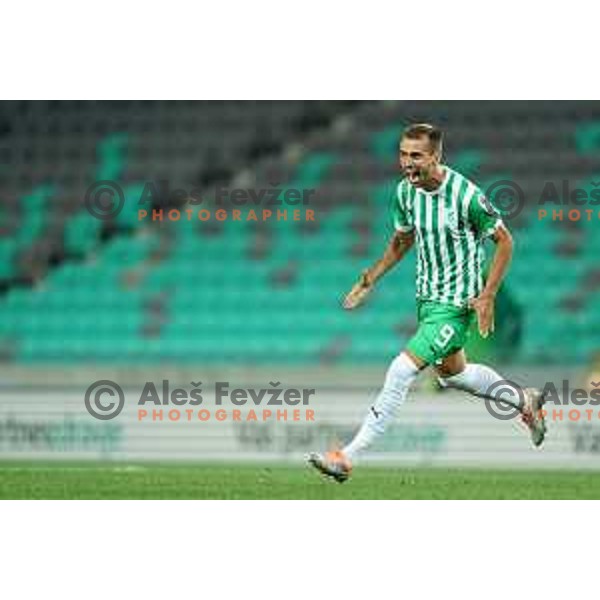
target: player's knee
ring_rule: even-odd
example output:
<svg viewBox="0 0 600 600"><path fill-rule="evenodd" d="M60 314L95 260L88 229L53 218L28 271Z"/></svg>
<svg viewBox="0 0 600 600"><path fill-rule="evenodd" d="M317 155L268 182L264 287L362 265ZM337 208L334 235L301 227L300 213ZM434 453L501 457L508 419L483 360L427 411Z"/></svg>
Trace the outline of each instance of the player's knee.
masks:
<svg viewBox="0 0 600 600"><path fill-rule="evenodd" d="M450 378L460 373L463 369L458 368L448 365L440 364L435 366L435 371L438 379L445 379Z"/></svg>
<svg viewBox="0 0 600 600"><path fill-rule="evenodd" d="M448 378L443 376L438 375L437 378L438 385L442 388L446 388L450 386L450 383L446 380L448 380Z"/></svg>
<svg viewBox="0 0 600 600"><path fill-rule="evenodd" d="M463 370L453 369L440 365L435 368L438 384L443 388L452 387L455 382L455 378L463 372Z"/></svg>
<svg viewBox="0 0 600 600"><path fill-rule="evenodd" d="M452 387L454 375L448 374L442 374L438 373L437 376L437 381L439 385L441 388L445 388Z"/></svg>

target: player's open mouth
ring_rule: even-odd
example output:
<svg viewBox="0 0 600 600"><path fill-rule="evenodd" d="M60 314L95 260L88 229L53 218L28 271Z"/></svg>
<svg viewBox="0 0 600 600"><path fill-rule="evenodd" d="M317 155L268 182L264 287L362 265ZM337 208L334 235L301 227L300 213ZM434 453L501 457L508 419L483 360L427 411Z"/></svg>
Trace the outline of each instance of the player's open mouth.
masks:
<svg viewBox="0 0 600 600"><path fill-rule="evenodd" d="M406 170L405 172L409 182L413 184L418 182L420 179L420 175L419 171L415 169L410 169L412 170Z"/></svg>

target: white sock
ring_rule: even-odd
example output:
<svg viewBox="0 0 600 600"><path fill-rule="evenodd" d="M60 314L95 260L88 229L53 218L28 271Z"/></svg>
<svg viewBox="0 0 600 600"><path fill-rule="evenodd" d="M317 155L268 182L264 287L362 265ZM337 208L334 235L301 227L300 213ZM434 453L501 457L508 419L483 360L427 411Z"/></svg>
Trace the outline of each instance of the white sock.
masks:
<svg viewBox="0 0 600 600"><path fill-rule="evenodd" d="M460 389L471 393L479 397L490 398L500 400L503 393L510 387L510 383L491 368L487 366L479 364L467 364L465 369L460 373L456 375L448 377L441 377L437 379L443 387L450 387ZM493 384L503 382L503 384L492 388Z"/></svg>
<svg viewBox="0 0 600 600"><path fill-rule="evenodd" d="M353 439L342 451L348 458L352 458L357 452L366 448L378 437L382 435L386 425L393 417L397 408L404 403L408 389L417 376L419 371L417 367L407 354L402 353L393 360L387 372L384 385L375 402L371 407L360 429Z"/></svg>

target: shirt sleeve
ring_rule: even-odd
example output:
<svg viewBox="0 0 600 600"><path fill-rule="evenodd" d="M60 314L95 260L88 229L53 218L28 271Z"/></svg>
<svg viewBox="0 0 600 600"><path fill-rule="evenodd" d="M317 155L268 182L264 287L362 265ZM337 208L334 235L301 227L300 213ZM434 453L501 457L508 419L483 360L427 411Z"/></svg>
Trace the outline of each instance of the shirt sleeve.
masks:
<svg viewBox="0 0 600 600"><path fill-rule="evenodd" d="M392 223L394 231L408 232L413 230L413 225L406 209L406 202L405 185L404 187L400 181L394 188L391 201L391 207Z"/></svg>
<svg viewBox="0 0 600 600"><path fill-rule="evenodd" d="M477 190L470 202L468 216L470 224L481 240L492 235L502 224L502 220L498 212L480 190Z"/></svg>

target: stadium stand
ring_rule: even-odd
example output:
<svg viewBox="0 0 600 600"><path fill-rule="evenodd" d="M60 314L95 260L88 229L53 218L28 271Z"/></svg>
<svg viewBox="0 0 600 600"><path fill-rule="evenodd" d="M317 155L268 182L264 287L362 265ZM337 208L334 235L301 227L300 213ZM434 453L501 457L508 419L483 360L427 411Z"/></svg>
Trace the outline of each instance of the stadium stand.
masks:
<svg viewBox="0 0 600 600"><path fill-rule="evenodd" d="M512 315L519 309L523 320L519 346L510 345L510 359L524 363L573 363L588 360L598 348L600 321L595 305L600 289L597 259L600 244L593 222L539 219L537 200L547 181L585 186L600 180L600 105L586 102L431 102L308 103L304 102L81 102L5 103L0 121L0 143L2 195L0 241L0 350L3 360L19 363L112 363L127 364L178 363L267 365L274 362L293 365L383 363L406 342L414 326L414 281L413 258L392 273L363 310L350 314L340 311L340 300L363 267L379 255L389 233L388 210L392 184L397 175L397 142L404 123L433 120L447 132L447 163L475 179L485 189L500 178L518 182L528 203L512 222L518 251L507 283ZM203 208L216 209L217 186L317 190L308 207L315 210L315 221L162 221L139 220L135 200L142 194L146 181L168 180L171 188L196 186L202 190ZM86 188L95 180L117 180L126 197L125 209L112 221L97 220L82 206ZM153 207L181 206L160 195Z"/></svg>

